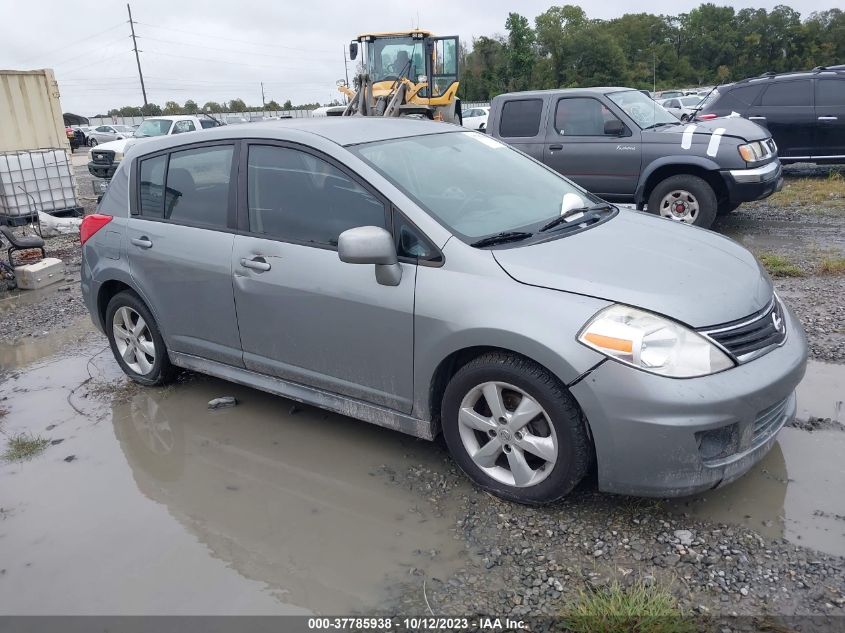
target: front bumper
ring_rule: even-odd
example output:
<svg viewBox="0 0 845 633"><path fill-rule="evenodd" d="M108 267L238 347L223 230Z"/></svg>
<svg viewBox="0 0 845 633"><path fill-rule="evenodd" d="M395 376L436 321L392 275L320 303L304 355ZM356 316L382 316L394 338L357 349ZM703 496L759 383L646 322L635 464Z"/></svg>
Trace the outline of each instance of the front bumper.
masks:
<svg viewBox="0 0 845 633"><path fill-rule="evenodd" d="M748 169L723 170L721 174L726 186L730 202L738 203L763 199L781 189L783 185L782 168L779 160L772 160L771 162L759 167Z"/></svg>
<svg viewBox="0 0 845 633"><path fill-rule="evenodd" d="M806 337L794 314L787 307L785 317L788 335L783 345L761 357L718 374L693 379L672 379L637 370L610 360L604 362L571 388L589 423L596 449L599 488L604 491L642 496L682 496L714 488L739 478L769 451L780 428L795 416L796 402L794 391L804 374L807 355ZM704 459L699 443L702 433L725 427L734 430L735 451L715 459ZM777 418L772 420L769 413L776 406Z"/></svg>
<svg viewBox="0 0 845 633"><path fill-rule="evenodd" d="M89 173L98 178L107 179L112 178L120 163L119 162L105 163L100 163L92 161L89 161L88 166Z"/></svg>

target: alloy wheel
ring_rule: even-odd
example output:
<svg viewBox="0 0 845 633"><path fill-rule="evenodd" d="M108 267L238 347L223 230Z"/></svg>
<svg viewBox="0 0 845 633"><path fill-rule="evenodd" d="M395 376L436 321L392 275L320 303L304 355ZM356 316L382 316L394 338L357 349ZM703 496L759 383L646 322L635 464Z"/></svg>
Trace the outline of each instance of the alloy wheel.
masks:
<svg viewBox="0 0 845 633"><path fill-rule="evenodd" d="M156 359L156 347L150 329L141 315L133 309L127 306L123 306L115 311L112 324L115 343L120 356L130 369L141 376L151 373Z"/></svg>
<svg viewBox="0 0 845 633"><path fill-rule="evenodd" d="M698 200L689 191L681 190L673 190L663 197L659 206L659 212L661 216L666 217L679 222L694 223L698 217L700 211Z"/></svg>
<svg viewBox="0 0 845 633"><path fill-rule="evenodd" d="M465 450L474 463L485 473L500 483L516 487L529 487L540 483L552 472L558 457L558 442L554 427L542 406L526 392L515 386L502 382L493 381L483 383L470 390L462 400L458 414L459 434Z"/></svg>

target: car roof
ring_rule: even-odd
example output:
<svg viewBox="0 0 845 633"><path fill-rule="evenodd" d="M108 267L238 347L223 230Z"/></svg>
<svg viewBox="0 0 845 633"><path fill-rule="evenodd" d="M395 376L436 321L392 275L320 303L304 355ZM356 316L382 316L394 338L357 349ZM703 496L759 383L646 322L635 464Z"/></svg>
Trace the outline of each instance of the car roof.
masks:
<svg viewBox="0 0 845 633"><path fill-rule="evenodd" d="M222 140L233 140L250 138L281 140L293 140L302 139L303 134L318 136L342 146L347 146L376 141L416 136L454 132L466 132L465 128L450 123L395 117L334 117L321 117L259 121L238 125L227 125L185 134L154 137L133 148L133 155L138 156L173 147L215 139Z"/></svg>
<svg viewBox="0 0 845 633"><path fill-rule="evenodd" d="M818 67L811 70L780 73L769 72L759 75L738 80L734 82L718 86L716 87L723 90L755 83L770 81L790 80L795 79L818 77L845 77L845 65L839 65L827 67Z"/></svg>
<svg viewBox="0 0 845 633"><path fill-rule="evenodd" d="M586 95L606 94L623 91L639 91L633 88L625 87L591 87L587 88L567 88L539 90L505 93L497 96L493 99L508 98L523 98L540 97L551 94Z"/></svg>

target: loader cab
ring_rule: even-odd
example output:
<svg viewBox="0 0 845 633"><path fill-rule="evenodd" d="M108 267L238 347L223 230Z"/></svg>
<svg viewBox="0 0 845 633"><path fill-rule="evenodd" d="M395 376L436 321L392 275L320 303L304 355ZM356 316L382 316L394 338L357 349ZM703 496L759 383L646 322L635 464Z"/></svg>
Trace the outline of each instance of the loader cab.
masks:
<svg viewBox="0 0 845 633"><path fill-rule="evenodd" d="M361 65L377 90L379 83L388 82L388 86L403 77L415 84L426 84L415 94L423 98L452 97L457 90L458 76L458 36L435 37L431 32L417 29L409 32L365 34L359 35L350 45L350 59L355 60L360 49L362 58Z"/></svg>

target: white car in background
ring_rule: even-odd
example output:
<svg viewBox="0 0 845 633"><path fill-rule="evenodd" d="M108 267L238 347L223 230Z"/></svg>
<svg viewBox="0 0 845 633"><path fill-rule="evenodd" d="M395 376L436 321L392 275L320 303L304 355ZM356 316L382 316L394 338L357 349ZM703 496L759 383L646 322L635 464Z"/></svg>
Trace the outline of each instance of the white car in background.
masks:
<svg viewBox="0 0 845 633"><path fill-rule="evenodd" d="M490 107L484 106L482 107L474 107L462 112L462 126L474 130L485 130L490 109Z"/></svg>
<svg viewBox="0 0 845 633"><path fill-rule="evenodd" d="M679 97L662 100L660 103L665 109L682 121L686 121L693 117L698 107L704 98L700 95L693 95L691 96Z"/></svg>

